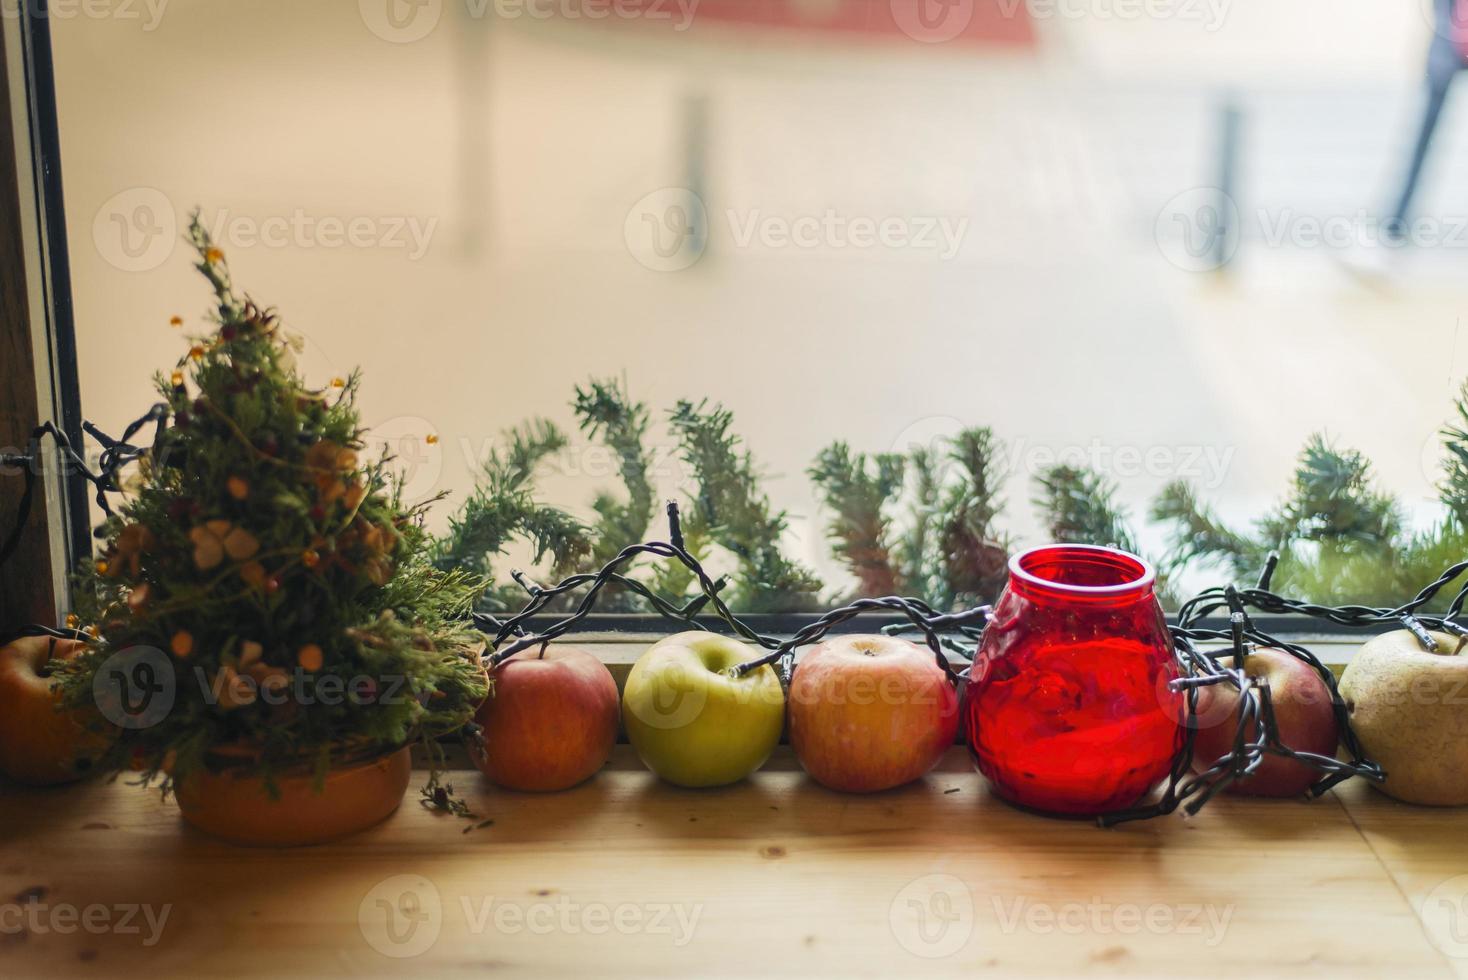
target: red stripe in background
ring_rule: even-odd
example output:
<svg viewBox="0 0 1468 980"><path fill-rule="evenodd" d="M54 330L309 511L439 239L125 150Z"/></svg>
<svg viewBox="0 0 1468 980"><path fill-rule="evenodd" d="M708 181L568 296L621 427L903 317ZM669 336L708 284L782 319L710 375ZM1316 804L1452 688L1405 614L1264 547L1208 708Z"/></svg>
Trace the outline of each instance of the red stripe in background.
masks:
<svg viewBox="0 0 1468 980"><path fill-rule="evenodd" d="M755 26L823 32L877 34L932 43L951 42L985 45L995 44L1033 46L1036 39L1024 0L698 0L693 20L739 23Z"/></svg>
<svg viewBox="0 0 1468 980"><path fill-rule="evenodd" d="M640 19L684 23L722 23L757 28L841 35L858 34L934 44L949 42L974 45L1034 46L1037 41L1025 0L523 0L524 5L596 22Z"/></svg>

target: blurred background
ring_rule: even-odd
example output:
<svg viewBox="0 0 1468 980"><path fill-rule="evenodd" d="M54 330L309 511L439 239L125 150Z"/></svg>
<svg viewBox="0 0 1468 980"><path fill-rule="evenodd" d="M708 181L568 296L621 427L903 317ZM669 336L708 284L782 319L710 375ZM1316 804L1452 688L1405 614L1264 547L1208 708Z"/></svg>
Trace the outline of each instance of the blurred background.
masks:
<svg viewBox="0 0 1468 980"><path fill-rule="evenodd" d="M1445 100L1402 248L1383 230L1400 198L1425 110L1428 49L1451 44L1434 0L642 0L252 0L104 0L53 7L53 29L84 414L115 431L152 403L149 378L188 349L169 317L203 331L208 293L178 235L197 205L243 287L305 339L300 365L319 385L362 367L364 419L400 458L410 498L449 491L429 520L443 531L512 425L543 416L565 433L535 473L534 499L593 523L598 492L626 499L618 450L579 426L574 389L600 378L626 403L646 403L645 460L655 499L714 495L668 418L681 399L708 433L716 403L753 459L730 479L752 477L784 556L822 580L821 597L848 595L872 561L850 553L865 540L910 536L917 471L852 490L853 458L827 458L821 479L806 472L834 440L864 454L984 449L987 483L978 489L960 462L941 469L975 538L1007 548L1045 542L1064 524L1056 499L1118 523L1111 538L1166 562L1177 525L1148 519L1159 493L1179 479L1240 534L1291 496L1302 449L1313 432L1370 460L1373 492L1392 496L1404 533L1443 520L1441 437L1468 362L1458 340L1468 296L1467 102ZM1177 562L1172 581L1182 592L1214 581L1217 568ZM535 556L519 536L491 564L499 575ZM826 529L844 502L851 518L835 550ZM954 438L978 426L993 432L982 448Z"/></svg>

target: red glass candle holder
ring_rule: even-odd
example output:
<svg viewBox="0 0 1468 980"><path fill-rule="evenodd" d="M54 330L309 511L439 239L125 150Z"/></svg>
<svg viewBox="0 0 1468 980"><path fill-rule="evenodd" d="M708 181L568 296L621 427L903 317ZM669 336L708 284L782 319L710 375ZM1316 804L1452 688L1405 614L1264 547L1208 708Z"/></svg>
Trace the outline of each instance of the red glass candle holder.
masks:
<svg viewBox="0 0 1468 980"><path fill-rule="evenodd" d="M1050 545L1013 556L1009 581L997 602L970 673L964 721L967 738L976 766L1001 796L1017 805L1057 815L1091 816L1128 808L1146 796L1167 774L1184 737L1184 696L1167 685L1179 674L1171 640L1154 588L1155 571L1144 559L1113 549L1079 545Z"/></svg>

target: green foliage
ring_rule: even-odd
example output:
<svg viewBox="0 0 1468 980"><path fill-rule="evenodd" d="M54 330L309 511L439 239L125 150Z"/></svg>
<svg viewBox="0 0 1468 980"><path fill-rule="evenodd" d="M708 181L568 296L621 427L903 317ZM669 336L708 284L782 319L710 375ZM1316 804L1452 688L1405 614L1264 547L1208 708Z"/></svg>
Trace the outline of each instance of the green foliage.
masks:
<svg viewBox="0 0 1468 980"><path fill-rule="evenodd" d="M1039 495L1034 502L1052 541L1063 543L1077 543L1112 546L1136 554L1138 548L1124 509L1115 502L1116 484L1104 475L1088 468L1058 463L1037 476Z"/></svg>
<svg viewBox="0 0 1468 980"><path fill-rule="evenodd" d="M569 513L536 500L535 474L545 459L567 446L565 434L549 420L533 419L503 433L502 446L492 449L480 472L473 491L457 513L451 517L448 533L432 542L431 561L440 570L463 569L488 579L492 574L492 558L502 553L511 541L525 539L532 545L536 563L550 556L552 574L563 576L573 571L593 553L592 532ZM504 584L484 597L484 607L497 610L520 607L524 601L524 593L517 585Z"/></svg>
<svg viewBox="0 0 1468 980"><path fill-rule="evenodd" d="M1456 423L1445 426L1441 433L1445 448L1444 479L1438 486L1440 498L1447 508L1452 519L1458 527L1468 527L1468 380L1460 388L1455 403Z"/></svg>
<svg viewBox="0 0 1468 980"><path fill-rule="evenodd" d="M1280 506L1260 523L1260 537L1280 548L1296 541L1324 542L1343 549L1358 547L1370 550L1388 546L1402 531L1400 508L1394 497L1376 490L1370 464L1358 451L1334 449L1321 434L1313 434L1302 449L1291 493Z"/></svg>
<svg viewBox="0 0 1468 980"><path fill-rule="evenodd" d="M1252 581L1272 551L1281 556L1271 587L1323 604L1393 604L1410 596L1463 556L1468 540L1455 516L1422 533L1406 533L1397 499L1378 488L1369 463L1358 451L1337 449L1317 433L1305 442L1286 497L1258 522L1252 535L1226 527L1185 482L1175 482L1165 487L1150 510L1153 520L1171 527L1167 567L1176 571L1191 565L1225 568L1236 581ZM1441 491L1452 516L1456 481L1453 470L1455 430L1448 429L1449 476ZM1457 409L1462 416L1464 409L1461 395Z"/></svg>
<svg viewBox="0 0 1468 980"><path fill-rule="evenodd" d="M1153 503L1149 515L1152 521L1171 526L1171 544L1164 565L1171 570L1180 570L1192 562L1225 568L1235 581L1242 581L1260 572L1269 552L1269 548L1227 527L1210 507L1199 500L1192 486L1185 481L1175 481L1165 486Z"/></svg>
<svg viewBox="0 0 1468 980"><path fill-rule="evenodd" d="M749 612L797 612L819 609L820 580L812 572L782 554L781 541L787 526L786 514L772 510L749 450L742 449L739 437L731 431L733 414L721 406L680 401L670 414L670 424L678 440L682 457L694 472L698 488L693 507L696 531L732 554L739 564L732 604Z"/></svg>
<svg viewBox="0 0 1468 980"><path fill-rule="evenodd" d="M826 529L834 550L856 577L858 596L915 595L942 609L993 600L1001 589L1006 575L1008 543L993 527L1003 508L997 485L999 443L988 428L973 428L957 434L940 459L928 448L916 447L908 454L853 454L845 443L836 442L821 452L808 472L833 516ZM900 511L902 529L893 540Z"/></svg>
<svg viewBox="0 0 1468 980"><path fill-rule="evenodd" d="M488 577L492 559L519 537L532 543L536 563L551 558L547 575L554 581L572 573L598 570L626 547L646 540L658 506L652 481L653 457L645 445L651 417L645 404L631 399L621 382L594 379L576 390L573 406L581 431L610 448L617 458L626 501L604 489L591 502L598 519L588 528L564 510L538 501L534 473L545 458L566 448L566 436L548 420L537 420L506 433L505 447L492 453L466 503L451 520L449 531L433 545L433 561L440 569L463 568ZM683 457L695 471L699 489L693 506L684 512L685 545L702 563L722 549L734 557L737 567L730 601L745 611L806 611L818 608L819 579L783 554L780 541L786 529L786 515L771 510L749 453L740 449L729 412L683 402L669 416ZM688 598L697 587L692 575L678 563L658 562L650 565L649 587L673 599ZM497 611L522 607L526 594L516 585L502 584L486 596L485 607ZM603 611L636 611L640 600L630 592L608 586L598 607Z"/></svg>
<svg viewBox="0 0 1468 980"><path fill-rule="evenodd" d="M1054 542L1111 546L1136 555L1142 554L1125 509L1116 502L1117 487L1114 481L1093 469L1065 464L1058 464L1047 469L1036 478L1040 493L1034 501L1051 538ZM1159 566L1156 589L1159 600L1165 609L1175 609L1181 601L1166 564Z"/></svg>
<svg viewBox="0 0 1468 980"><path fill-rule="evenodd" d="M162 770L181 778L223 747L245 747L250 770L266 775L305 765L319 773L343 754L383 750L460 728L488 692L479 656L484 640L463 619L485 582L467 571L439 572L422 557L428 547L419 509L404 510L385 473L386 460L362 462L363 434L355 405L357 375L322 389L309 388L295 370L291 347L274 315L235 295L224 259L195 217L190 231L200 270L215 289L215 331L195 339L175 370L155 380L174 421L154 450L143 457L116 514L99 529L103 553L79 578L76 611L96 635L86 652L58 672L68 704L91 704L94 682L114 654L142 646L168 652L176 681L174 708L155 726L125 730L101 765L116 772L138 762L149 776Z"/></svg>
<svg viewBox="0 0 1468 980"><path fill-rule="evenodd" d="M997 479L1000 444L989 428L970 428L959 433L950 450L950 460L957 465L962 479L944 488L937 524L940 531L939 543L945 590L937 597L943 606L956 607L991 601L996 598L1006 578L1009 542L994 530L994 522L1003 507Z"/></svg>
<svg viewBox="0 0 1468 980"><path fill-rule="evenodd" d="M902 593L907 589L906 580L895 566L889 537L891 522L888 503L903 488L905 460L900 454L888 453L878 454L869 460L864 454L852 454L846 442L836 442L822 451L808 471L809 476L822 492L826 506L835 513L826 528L836 555L846 563L858 580L858 594L864 596L884 596Z"/></svg>
<svg viewBox="0 0 1468 980"><path fill-rule="evenodd" d="M614 381L591 380L587 389L576 387L574 408L582 430L593 438L602 441L618 455L621 480L628 492L628 502L620 503L608 492L599 492L592 505L599 517L594 536L590 564L598 569L628 546L644 541L656 508L655 492L649 476L653 460L643 444L649 425L649 414L645 403L632 401L621 384Z"/></svg>

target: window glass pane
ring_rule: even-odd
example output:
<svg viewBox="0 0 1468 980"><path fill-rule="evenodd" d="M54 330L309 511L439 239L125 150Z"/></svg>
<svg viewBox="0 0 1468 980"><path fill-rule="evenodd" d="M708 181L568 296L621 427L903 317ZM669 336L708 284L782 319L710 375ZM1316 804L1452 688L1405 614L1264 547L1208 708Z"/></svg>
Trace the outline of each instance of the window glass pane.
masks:
<svg viewBox="0 0 1468 980"><path fill-rule="evenodd" d="M1280 542L1299 554L1284 583L1326 598L1391 599L1457 554L1441 496L1442 426L1455 420L1468 222L1464 101L1445 105L1400 248L1386 238L1423 113L1428 47L1449 79L1458 63L1427 2L991 0L940 7L963 22L922 17L917 0L624 5L565 2L170 3L59 7L53 23L84 413L114 431L152 403L149 376L188 349L170 317L202 330L207 293L179 236L196 204L243 286L303 337L302 367L321 384L362 367L364 420L403 459L409 498L448 492L430 522L444 532L513 426L545 418L566 438L537 464L526 520L567 548L558 569L516 533L490 562L501 586L518 565L544 579L592 565L635 536L664 534L660 501L679 498L687 515L727 522L710 545L710 566L735 573L748 608L805 609L862 591L912 591L955 605L991 594L1011 551L1062 536L1129 545L1165 565L1178 523L1151 519L1159 500L1182 512L1179 480L1217 522L1205 544L1226 561L1171 570L1173 595L1243 572ZM646 406L647 486L623 481L617 448L587 422L620 399ZM1304 446L1322 435L1303 514L1287 510ZM945 489L923 506L914 448L931 452ZM866 490L838 485L853 461L825 451L836 441L868 457ZM984 493L969 488L953 447L987 458ZM726 409L734 459L687 447L719 433ZM1355 451L1372 464L1366 489L1340 477ZM905 454L905 473L878 472L878 453ZM598 531L594 501L605 491L617 506ZM833 542L831 497L850 518ZM554 523L560 510L591 531Z"/></svg>

